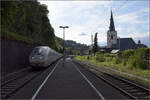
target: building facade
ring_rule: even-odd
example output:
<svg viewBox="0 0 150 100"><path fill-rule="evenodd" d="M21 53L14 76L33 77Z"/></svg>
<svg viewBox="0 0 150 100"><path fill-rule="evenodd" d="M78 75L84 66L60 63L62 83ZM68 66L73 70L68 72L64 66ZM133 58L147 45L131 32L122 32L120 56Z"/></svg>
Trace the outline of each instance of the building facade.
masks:
<svg viewBox="0 0 150 100"><path fill-rule="evenodd" d="M116 32L114 22L113 15L112 11L111 12L110 24L109 29L107 32L107 47L106 45L107 49L111 50L116 49L123 51L124 50L130 49L134 49L144 47L146 47L146 45L140 43L136 44L132 38L118 38L117 34L117 30Z"/></svg>
<svg viewBox="0 0 150 100"><path fill-rule="evenodd" d="M113 47L111 46L117 44L117 31L115 29L113 17L112 11L111 12L110 24L109 29L107 32L107 47L109 48Z"/></svg>

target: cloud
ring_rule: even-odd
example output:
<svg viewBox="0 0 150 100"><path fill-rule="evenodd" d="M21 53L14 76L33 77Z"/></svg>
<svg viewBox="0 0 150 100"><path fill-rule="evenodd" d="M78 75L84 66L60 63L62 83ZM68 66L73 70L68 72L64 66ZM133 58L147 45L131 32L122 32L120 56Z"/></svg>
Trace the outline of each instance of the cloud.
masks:
<svg viewBox="0 0 150 100"><path fill-rule="evenodd" d="M83 32L84 33L78 34L81 36L86 36L87 34Z"/></svg>
<svg viewBox="0 0 150 100"><path fill-rule="evenodd" d="M76 41L80 43L89 44L87 45L91 44L91 34L95 34L96 32L100 33L98 35L98 43L102 44L106 44L107 38L107 31L109 27L110 11L111 6L115 3L117 7L117 5L123 3L120 1L114 2L114 1L65 1L40 1L40 3L45 4L48 6L50 23L54 27L55 31L55 35L62 38L63 37L63 33L62 29L59 28L60 25L67 25L70 27L69 28L65 30L65 39L68 40L72 40ZM148 8L144 6L139 10L130 9L130 12L126 11L125 11L127 7L132 5L128 4L123 7L122 7L120 11L122 13L115 13L117 14L116 16L114 12L114 19L117 32L119 37L132 37L135 39L142 37L147 37L148 25ZM140 7L135 5L141 2L134 2L134 7ZM140 27L140 28L137 27L141 26ZM133 2L128 2L131 3Z"/></svg>
<svg viewBox="0 0 150 100"><path fill-rule="evenodd" d="M93 2L93 5L92 5L88 3L83 4L83 3L69 5L65 4L64 5L60 4L59 7L57 5L59 4L55 4L55 7L57 7L57 10L53 10L57 12L55 14L54 18L50 18L54 16L50 16L49 16L52 26L54 27L56 36L62 37L62 30L59 29L59 25L68 25L69 27L69 29L66 29L66 39L71 39L81 43L90 44L91 42L91 34L96 33L93 31L99 29L97 28L95 29L95 27L101 23L103 23L103 21L106 15L102 11L96 10L95 10L94 6L99 7L99 4L102 5L104 4L104 2L102 3L101 1L100 3ZM80 35L83 31L87 34L86 37L86 41L85 38L80 37ZM100 31L103 31L104 29L105 28L101 28ZM105 5L106 6L107 3L105 3ZM51 10L49 9L51 12L52 10L51 8ZM56 15L58 16L56 17L55 17ZM77 6L78 4L78 8ZM59 14L59 17L58 15Z"/></svg>
<svg viewBox="0 0 150 100"><path fill-rule="evenodd" d="M130 13L129 13L118 16L116 16L116 21L117 19L120 24L122 23L135 24L141 24L146 23L146 21L140 20L139 21L140 15L137 13L132 13L134 12Z"/></svg>
<svg viewBox="0 0 150 100"><path fill-rule="evenodd" d="M117 28L116 27L118 34L119 37L131 37L135 40L137 41L138 40L145 41L142 43L146 43L147 44L149 40L148 38L149 36L149 21L148 14L149 9L145 7L142 8L137 11L136 10L128 13L127 11L125 14L121 14L115 17L115 18L117 25L116 24ZM143 40L144 39L146 40Z"/></svg>

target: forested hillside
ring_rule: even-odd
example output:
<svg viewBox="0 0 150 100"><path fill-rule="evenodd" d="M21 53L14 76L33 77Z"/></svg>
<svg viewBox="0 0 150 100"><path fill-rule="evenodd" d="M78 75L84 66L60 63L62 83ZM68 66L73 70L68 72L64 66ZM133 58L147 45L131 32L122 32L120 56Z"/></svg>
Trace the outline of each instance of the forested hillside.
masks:
<svg viewBox="0 0 150 100"><path fill-rule="evenodd" d="M48 11L46 6L42 4L41 5L38 1L34 0L35 1L1 1L1 9L0 7L1 15L1 33L2 38L9 39L17 40L33 44L40 45L48 45L52 48L56 50L60 49L59 48L59 47L56 40L53 27L51 25L47 15L48 15L49 11Z"/></svg>
<svg viewBox="0 0 150 100"><path fill-rule="evenodd" d="M78 55L83 54L85 53L85 50L86 52L89 48L90 47L84 44L77 43L74 41L70 40L66 40L65 42L66 52L69 54L80 54ZM62 39L57 37L57 38L59 45L61 45L62 48L63 46L63 40Z"/></svg>

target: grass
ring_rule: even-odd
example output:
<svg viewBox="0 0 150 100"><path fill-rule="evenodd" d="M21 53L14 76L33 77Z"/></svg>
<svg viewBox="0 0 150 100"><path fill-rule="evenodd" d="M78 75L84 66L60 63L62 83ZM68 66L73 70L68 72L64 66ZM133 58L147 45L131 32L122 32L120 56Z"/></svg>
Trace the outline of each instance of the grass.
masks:
<svg viewBox="0 0 150 100"><path fill-rule="evenodd" d="M14 40L18 41L29 44L32 44L37 45L35 44L39 45L37 44L41 45L45 43L43 43L39 40L36 41L26 36L20 35L19 34L10 32L6 30L2 30L1 34L1 38L8 40Z"/></svg>
<svg viewBox="0 0 150 100"><path fill-rule="evenodd" d="M122 63L116 64L113 62L114 61L109 58L111 57L105 57L106 61L105 59L105 62L100 62L96 61L94 57L82 56L77 56L73 59L79 60L85 62L89 62L87 63L93 64L100 68L103 68L105 70L114 70L116 71L115 74L121 74L118 72L123 72L124 74L121 73L122 76L132 80L135 81L136 81L141 84L147 87L149 87L150 83L149 84L150 80L150 70L146 69L132 68L131 68L126 65L126 66Z"/></svg>
<svg viewBox="0 0 150 100"><path fill-rule="evenodd" d="M35 45L49 45L51 48L59 50L58 49L56 45L56 48L49 44L53 44L54 43L50 43L48 44L41 40L39 36L39 39L35 39L37 40L31 38L31 37L26 36L22 35L12 32L6 31L8 30L3 29L2 31L1 29L1 34L0 35L1 39L10 40L17 41L28 44Z"/></svg>
<svg viewBox="0 0 150 100"><path fill-rule="evenodd" d="M9 40L9 39L12 40L20 41L25 43L32 44L35 42L31 39L30 39L27 37L20 35L10 32L6 31L2 31L1 36L3 38Z"/></svg>

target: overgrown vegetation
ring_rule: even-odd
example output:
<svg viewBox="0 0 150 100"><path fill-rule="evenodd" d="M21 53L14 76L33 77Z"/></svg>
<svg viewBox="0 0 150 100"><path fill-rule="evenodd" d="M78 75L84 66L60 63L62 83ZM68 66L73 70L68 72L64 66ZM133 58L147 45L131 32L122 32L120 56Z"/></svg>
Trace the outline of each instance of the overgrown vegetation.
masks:
<svg viewBox="0 0 150 100"><path fill-rule="evenodd" d="M9 39L7 38L22 41L28 43L33 43L37 45L48 45L52 48L58 51L59 49L59 47L55 37L54 30L50 23L50 22L47 15L48 15L49 12L46 6L46 5L41 4L37 1L36 0L32 1L22 1L18 0L20 1L1 1L1 9L0 7L1 15L1 28L2 38Z"/></svg>
<svg viewBox="0 0 150 100"><path fill-rule="evenodd" d="M149 72L150 66L149 62L150 60L150 51L149 53L150 49L148 48L139 48L135 50L128 50L120 52L116 55L113 55L106 53L97 52L95 56L88 55L86 56L78 56L74 59L82 60L87 62L91 62L97 64L106 66L121 71L125 72L139 76L149 79L150 77L150 70Z"/></svg>
<svg viewBox="0 0 150 100"><path fill-rule="evenodd" d="M117 56L116 57L120 58L117 60L120 60L118 64L121 63L123 63L123 65L128 67L131 68L135 68L146 69L150 69L149 64L149 59L150 61L149 56L150 58L149 51L150 49L148 48L140 48L136 50L127 50L123 52L122 52Z"/></svg>
<svg viewBox="0 0 150 100"><path fill-rule="evenodd" d="M103 54L99 52L97 52L95 58L96 61L100 62L104 62L105 60L104 54Z"/></svg>

